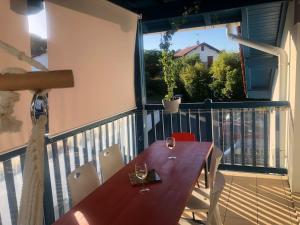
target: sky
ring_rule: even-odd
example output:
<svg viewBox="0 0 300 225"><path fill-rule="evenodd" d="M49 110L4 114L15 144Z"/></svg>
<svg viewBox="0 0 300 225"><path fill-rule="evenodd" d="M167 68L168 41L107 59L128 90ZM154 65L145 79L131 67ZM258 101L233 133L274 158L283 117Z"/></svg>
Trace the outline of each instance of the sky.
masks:
<svg viewBox="0 0 300 225"><path fill-rule="evenodd" d="M176 50L185 48L194 45L199 41L200 43L205 42L220 50L232 51L239 52L239 45L235 43L227 38L226 33L226 28L220 27L218 28L205 29L193 30L188 30L176 32L173 37L172 42L171 49ZM159 49L159 45L161 38L162 33L156 33L152 34L148 34L144 35L144 49L148 50L153 49Z"/></svg>
<svg viewBox="0 0 300 225"><path fill-rule="evenodd" d="M47 38L47 32L46 19L46 15L45 10L41 10L39 13L32 15L28 16L29 30L29 32L37 35L45 39Z"/></svg>

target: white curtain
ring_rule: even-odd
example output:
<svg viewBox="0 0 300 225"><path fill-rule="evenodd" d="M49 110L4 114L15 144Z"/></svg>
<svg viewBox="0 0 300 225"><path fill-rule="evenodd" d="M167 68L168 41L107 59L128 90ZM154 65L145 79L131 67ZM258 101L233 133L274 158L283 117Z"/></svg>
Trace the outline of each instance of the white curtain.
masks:
<svg viewBox="0 0 300 225"><path fill-rule="evenodd" d="M75 83L75 88L70 89L52 90L49 94L50 116L49 121L50 135L52 135L70 130L101 119L135 108L134 83L134 55L136 31L137 19L137 15L118 7L107 1L95 0L74 0L58 1L51 0L46 3L47 24L48 28L48 47L49 69L72 69L74 73Z"/></svg>

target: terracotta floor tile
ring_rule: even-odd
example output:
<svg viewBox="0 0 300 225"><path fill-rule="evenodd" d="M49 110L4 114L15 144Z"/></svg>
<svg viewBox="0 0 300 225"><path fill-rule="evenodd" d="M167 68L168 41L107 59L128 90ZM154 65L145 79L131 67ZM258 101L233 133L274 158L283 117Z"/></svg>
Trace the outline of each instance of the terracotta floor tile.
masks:
<svg viewBox="0 0 300 225"><path fill-rule="evenodd" d="M254 220L249 219L251 220L240 218L234 218L226 217L225 220L224 225L253 225L258 223L256 222L258 221Z"/></svg>
<svg viewBox="0 0 300 225"><path fill-rule="evenodd" d="M225 225L234 225L238 224L245 225L251 224L274 225L281 225L290 224L294 225L299 224L300 218L300 193L295 193L291 194L290 187L286 176L273 175L267 174L254 174L235 172L222 172L225 176L226 184L223 192L220 198L219 204L221 217ZM199 214L197 218L202 218Z"/></svg>

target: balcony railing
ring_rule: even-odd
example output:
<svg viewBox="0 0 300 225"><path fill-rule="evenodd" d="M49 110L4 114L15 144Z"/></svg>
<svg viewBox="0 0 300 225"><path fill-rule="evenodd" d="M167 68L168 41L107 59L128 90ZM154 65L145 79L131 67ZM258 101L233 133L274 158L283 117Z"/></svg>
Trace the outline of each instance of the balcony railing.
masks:
<svg viewBox="0 0 300 225"><path fill-rule="evenodd" d="M133 159L137 154L136 135L136 112L133 110L118 115L108 119L100 121L52 138L46 138L45 171L44 218L47 225L52 223L70 209L71 205L70 196L67 181L67 175L77 167L91 161L93 162L101 180L101 166L99 162L99 152L113 144L120 144L124 161L127 163ZM24 167L25 151L25 147L15 151L0 155L0 224L11 225L16 225L23 181L22 172Z"/></svg>
<svg viewBox="0 0 300 225"><path fill-rule="evenodd" d="M108 119L97 122L52 138L46 138L45 171L45 192L44 196L45 208L44 212L45 224L51 224L58 218L70 209L71 203L67 180L68 174L77 167L90 161L94 162L101 180L101 166L98 158L99 152L114 143L120 143L124 161L127 163L137 155L139 146L144 138L149 145L156 140L162 140L171 135L175 131L180 132L185 131L195 133L199 141L214 141L214 146L220 148L224 153L221 167L227 169L269 172L286 173L286 159L287 155L284 146L284 124L288 102L254 102L232 103L208 103L181 104L180 112L175 114L166 114L161 105L145 105L146 114L138 110L134 110L123 113ZM16 225L23 181L22 171L24 167L25 147L8 153L0 155L0 224ZM147 114L146 126L141 126L141 118ZM146 137L141 137L143 127L147 133Z"/></svg>
<svg viewBox="0 0 300 225"><path fill-rule="evenodd" d="M154 104L146 105L147 115L147 129L149 145L157 139L164 139L172 134L172 132L190 132L194 133L199 141L213 141L215 147L221 149L224 154L220 168L247 171L285 173L287 173L287 153L285 147L285 126L283 126L287 116L288 102L241 102L217 103L205 102L207 103L181 104L179 112L175 114L169 114L165 112L162 105Z"/></svg>

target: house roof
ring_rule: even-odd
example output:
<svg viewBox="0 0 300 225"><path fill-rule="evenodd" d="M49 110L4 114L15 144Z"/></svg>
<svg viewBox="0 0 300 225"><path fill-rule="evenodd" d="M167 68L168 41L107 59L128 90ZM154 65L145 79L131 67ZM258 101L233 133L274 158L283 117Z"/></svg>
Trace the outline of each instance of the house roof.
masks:
<svg viewBox="0 0 300 225"><path fill-rule="evenodd" d="M184 56L193 50L194 50L201 46L205 46L217 52L219 52L221 51L216 48L204 42L203 43L189 47L183 49L178 51L179 52L176 52L174 56L176 57L180 57Z"/></svg>

